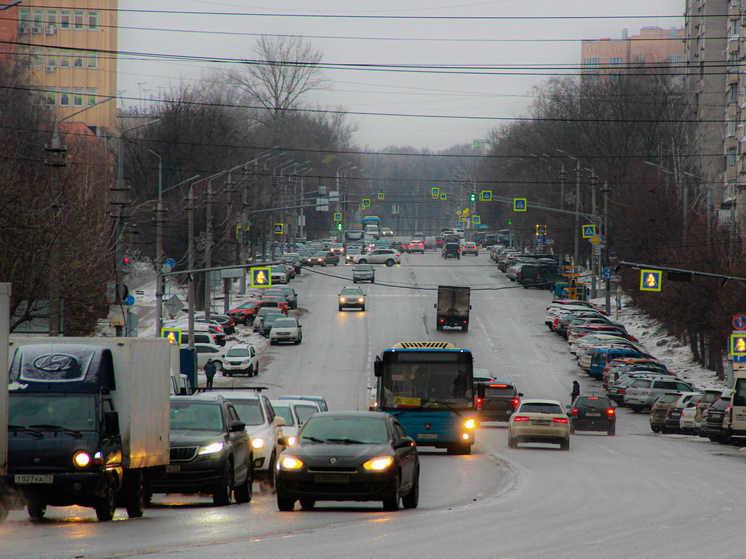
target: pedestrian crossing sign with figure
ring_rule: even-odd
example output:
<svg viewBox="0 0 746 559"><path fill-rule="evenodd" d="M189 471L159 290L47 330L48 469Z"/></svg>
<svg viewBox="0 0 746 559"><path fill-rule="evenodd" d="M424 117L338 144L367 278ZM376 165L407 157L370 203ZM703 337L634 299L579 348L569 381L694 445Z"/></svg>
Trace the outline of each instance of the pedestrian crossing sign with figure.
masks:
<svg viewBox="0 0 746 559"><path fill-rule="evenodd" d="M527 199L519 198L515 198L513 201L513 210L516 211L526 211L527 207Z"/></svg>
<svg viewBox="0 0 746 559"><path fill-rule="evenodd" d="M492 199L492 191L481 191L480 196L480 201L491 201Z"/></svg>
<svg viewBox="0 0 746 559"><path fill-rule="evenodd" d="M284 230L284 224L282 223L275 223L274 226L274 233L277 234L283 234Z"/></svg>
<svg viewBox="0 0 746 559"><path fill-rule="evenodd" d="M440 195L439 188L435 187L434 186L431 190L432 198L436 199L439 198Z"/></svg>
<svg viewBox="0 0 746 559"><path fill-rule="evenodd" d="M259 267L255 268L251 268L251 288L264 288L271 287L271 268L267 267Z"/></svg>
<svg viewBox="0 0 746 559"><path fill-rule="evenodd" d="M165 338L172 344L179 346L181 346L182 329L162 328L161 331L161 337Z"/></svg>
<svg viewBox="0 0 746 559"><path fill-rule="evenodd" d="M746 356L746 336L742 335L734 334L730 336L730 354L736 356Z"/></svg>
<svg viewBox="0 0 746 559"><path fill-rule="evenodd" d="M640 291L661 291L662 286L661 281L662 272L659 270L641 270L641 276Z"/></svg>
<svg viewBox="0 0 746 559"><path fill-rule="evenodd" d="M589 225L583 225L582 228L582 234L583 238L591 238L595 236L596 236L596 229L595 225L591 224L587 224Z"/></svg>

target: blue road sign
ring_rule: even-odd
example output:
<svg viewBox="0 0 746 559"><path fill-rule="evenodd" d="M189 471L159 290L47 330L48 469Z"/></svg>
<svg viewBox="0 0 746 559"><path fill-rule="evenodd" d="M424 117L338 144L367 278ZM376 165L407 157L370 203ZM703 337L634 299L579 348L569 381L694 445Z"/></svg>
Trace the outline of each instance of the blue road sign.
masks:
<svg viewBox="0 0 746 559"><path fill-rule="evenodd" d="M431 189L431 191L432 197L436 199L440 196L439 188L435 187Z"/></svg>
<svg viewBox="0 0 746 559"><path fill-rule="evenodd" d="M481 191L480 196L480 201L491 201L492 199L492 191Z"/></svg>
<svg viewBox="0 0 746 559"><path fill-rule="evenodd" d="M746 336L734 334L730 336L730 354L734 356L746 356Z"/></svg>
<svg viewBox="0 0 746 559"><path fill-rule="evenodd" d="M471 219L472 221L472 223L477 224L477 225L481 223L481 219L479 215L472 215Z"/></svg>
<svg viewBox="0 0 746 559"><path fill-rule="evenodd" d="M603 278L607 279L611 278L612 274L612 272L611 268L607 267L605 268L604 268L602 273L603 277Z"/></svg>
<svg viewBox="0 0 746 559"><path fill-rule="evenodd" d="M737 314L739 315L734 316L733 321L732 323L734 328L737 330L742 330L746 329L746 316L742 314Z"/></svg>
<svg viewBox="0 0 746 559"><path fill-rule="evenodd" d="M135 297L131 295L128 295L124 300L124 304L128 306L131 306L135 304Z"/></svg>
<svg viewBox="0 0 746 559"><path fill-rule="evenodd" d="M267 267L258 267L254 268L251 268L251 288L266 288L271 287L271 268Z"/></svg>
<svg viewBox="0 0 746 559"><path fill-rule="evenodd" d="M274 233L277 234L282 234L284 230L284 224L282 223L275 223L274 226Z"/></svg>
<svg viewBox="0 0 746 559"><path fill-rule="evenodd" d="M588 225L583 225L582 228L582 234L583 238L591 238L595 236L596 234L596 230L595 225L590 224Z"/></svg>
<svg viewBox="0 0 746 559"><path fill-rule="evenodd" d="M640 291L661 291L661 282L662 272L659 270L641 270Z"/></svg>
<svg viewBox="0 0 746 559"><path fill-rule="evenodd" d="M513 202L513 206L514 211L526 211L527 207L527 199L515 198Z"/></svg>
<svg viewBox="0 0 746 559"><path fill-rule="evenodd" d="M440 193L440 198L441 200L445 200L447 199L447 195L446 193L442 193L441 195Z"/></svg>
<svg viewBox="0 0 746 559"><path fill-rule="evenodd" d="M180 346L182 337L182 329L162 328L161 331L161 337L167 338L170 343Z"/></svg>
<svg viewBox="0 0 746 559"><path fill-rule="evenodd" d="M165 263L172 268L174 268L176 263L174 259L172 258L168 258Z"/></svg>
<svg viewBox="0 0 746 559"><path fill-rule="evenodd" d="M342 221L342 214L340 213L335 213L334 216L334 220L340 222L338 221Z"/></svg>

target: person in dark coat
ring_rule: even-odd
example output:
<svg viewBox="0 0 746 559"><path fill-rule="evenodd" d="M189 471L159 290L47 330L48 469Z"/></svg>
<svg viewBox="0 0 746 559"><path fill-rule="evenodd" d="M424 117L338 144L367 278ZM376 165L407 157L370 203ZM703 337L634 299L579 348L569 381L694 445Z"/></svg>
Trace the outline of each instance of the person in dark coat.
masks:
<svg viewBox="0 0 746 559"><path fill-rule="evenodd" d="M207 362L205 364L204 369L206 376L206 388L210 389L213 385L213 380L216 373L217 369L216 365L212 358L208 358Z"/></svg>
<svg viewBox="0 0 746 559"><path fill-rule="evenodd" d="M576 398L580 395L580 386L577 380L576 379L573 383L572 392L570 393L571 397L571 402L574 402Z"/></svg>

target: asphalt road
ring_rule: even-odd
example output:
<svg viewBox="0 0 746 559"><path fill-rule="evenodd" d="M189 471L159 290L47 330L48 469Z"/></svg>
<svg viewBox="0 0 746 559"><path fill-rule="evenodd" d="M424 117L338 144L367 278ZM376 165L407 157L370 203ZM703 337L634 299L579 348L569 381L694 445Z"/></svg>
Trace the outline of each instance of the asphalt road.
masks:
<svg viewBox="0 0 746 559"><path fill-rule="evenodd" d="M505 424L480 427L472 456L447 456L444 451L423 449L420 507L416 510L384 514L377 503L319 503L313 512L279 513L272 493L257 491L251 504L215 508L208 496L160 496L142 519L129 520L122 509L111 523L98 523L92 509L50 507L43 523L31 524L24 512L13 512L0 529L0 557L257 557L489 557L743 557L742 503L746 494L742 481L746 453L693 437L654 435L649 428L646 415L619 410L616 438L594 433L573 435L569 453L550 445L529 445L508 449ZM568 402L572 380L579 379L584 393L599 385L579 373L565 343L542 324L549 292L515 288L485 255L445 261L432 252L424 255L404 255L401 267L376 267L376 284L362 286L368 295L367 312L337 312L336 294L343 285L352 284L350 266L318 268L295 281L304 333L303 344L266 348L260 377L244 382L265 384L271 397L286 393L324 394L331 409L366 409L374 355L397 342L407 340L444 340L472 350L478 367L487 368L498 377L515 382L526 397L548 397ZM473 310L469 331L435 330L434 305L437 284L471 285Z"/></svg>

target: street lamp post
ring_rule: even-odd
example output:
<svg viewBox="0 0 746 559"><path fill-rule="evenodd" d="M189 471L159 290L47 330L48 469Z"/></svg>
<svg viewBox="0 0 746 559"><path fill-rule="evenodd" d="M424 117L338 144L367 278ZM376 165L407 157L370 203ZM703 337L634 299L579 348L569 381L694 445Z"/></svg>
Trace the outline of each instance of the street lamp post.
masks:
<svg viewBox="0 0 746 559"><path fill-rule="evenodd" d="M163 263L162 260L163 249L162 244L163 240L162 229L163 217L162 194L162 157L151 149L147 150L159 159L158 176L158 199L156 213L156 260L155 258L156 278L156 335L159 336L162 323L162 308L163 288L161 279Z"/></svg>

